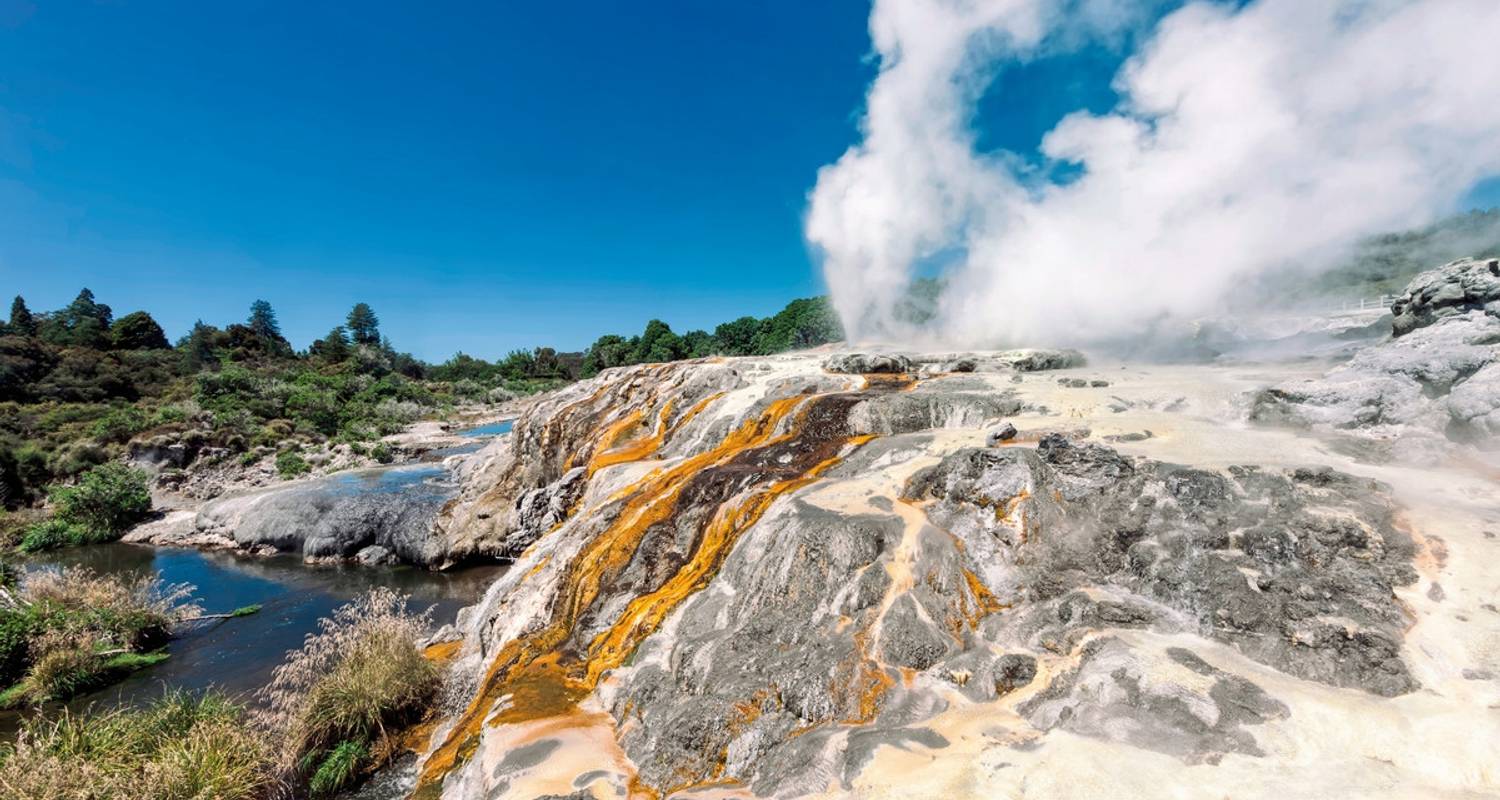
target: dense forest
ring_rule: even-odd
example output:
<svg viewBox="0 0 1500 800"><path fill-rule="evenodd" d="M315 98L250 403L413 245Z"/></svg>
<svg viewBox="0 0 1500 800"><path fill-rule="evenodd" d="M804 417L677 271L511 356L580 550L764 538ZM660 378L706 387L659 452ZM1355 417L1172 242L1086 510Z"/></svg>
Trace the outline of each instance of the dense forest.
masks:
<svg viewBox="0 0 1500 800"><path fill-rule="evenodd" d="M326 335L299 352L284 338L273 307L262 299L251 304L246 321L219 327L199 321L174 344L148 312L138 310L118 317L86 288L66 308L38 313L16 296L7 320L0 322L0 505L11 509L40 502L50 485L64 483L127 452L131 442L168 439L220 457L255 459L279 452L284 473L297 474L300 448L334 441L378 448L377 440L416 420L464 403L497 402L551 388L614 366L716 355L763 354L817 345L841 338L838 323L823 298L797 300L769 318L743 317L706 332L674 333L667 324L653 319L639 336L603 335L584 353L563 353L547 346L513 353L493 362L460 353L440 364L429 364L397 349L381 332L379 317L369 305L360 302Z"/></svg>

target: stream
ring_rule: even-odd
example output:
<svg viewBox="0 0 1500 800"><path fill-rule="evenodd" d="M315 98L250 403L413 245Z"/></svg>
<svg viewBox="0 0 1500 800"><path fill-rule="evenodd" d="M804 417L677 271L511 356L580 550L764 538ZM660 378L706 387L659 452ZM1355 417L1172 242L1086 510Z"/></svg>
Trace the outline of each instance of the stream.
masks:
<svg viewBox="0 0 1500 800"><path fill-rule="evenodd" d="M239 618L186 624L166 647L170 658L103 689L74 699L69 707L82 708L90 705L145 704L169 688L197 691L213 688L250 703L289 650L297 649L335 609L371 589L384 586L410 596L411 608L431 611L433 629L454 622L459 609L476 602L506 567L500 564L482 564L440 573L406 566L374 566L351 564L307 564L297 555L253 556L230 552L112 543L53 551L28 559L26 570L84 567L105 575L156 575L164 584L192 584L194 598L206 613L224 613L250 605L262 606L259 612ZM440 503L456 489L437 464L417 462L339 473L323 479L332 493L404 495L414 504ZM477 442L455 450L469 451L510 430L510 420L462 432ZM14 731L19 718L15 712L0 713L0 734Z"/></svg>

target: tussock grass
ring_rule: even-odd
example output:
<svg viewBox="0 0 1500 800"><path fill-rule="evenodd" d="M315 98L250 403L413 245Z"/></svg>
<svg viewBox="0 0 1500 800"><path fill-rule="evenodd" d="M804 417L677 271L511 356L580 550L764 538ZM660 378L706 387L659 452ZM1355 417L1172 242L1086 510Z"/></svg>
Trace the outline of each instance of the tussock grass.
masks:
<svg viewBox="0 0 1500 800"><path fill-rule="evenodd" d="M244 709L216 693L197 697L181 692L170 692L145 709L76 713L65 711L52 718L37 717L25 722L15 742L0 749L0 800L108 800L134 798L161 800L258 800L271 792L274 753L262 734L247 724Z"/></svg>
<svg viewBox="0 0 1500 800"><path fill-rule="evenodd" d="M424 657L416 643L429 625L429 614L409 611L406 597L382 587L337 610L331 619L322 620L320 633L309 636L302 650L294 652L275 672L271 684L262 692L270 707L263 720L268 728L281 732L280 769L289 782L306 783L320 792L329 792L353 782L359 774L379 766L391 749L390 732L423 717L440 690L440 668Z"/></svg>
<svg viewBox="0 0 1500 800"><path fill-rule="evenodd" d="M201 612L190 600L192 586L163 584L154 578L124 579L75 568L63 571L39 571L28 574L14 594L6 593L0 609L0 680L10 687L0 697L7 705L67 698L99 685L120 674L159 662L165 654L146 653L167 641L172 626Z"/></svg>

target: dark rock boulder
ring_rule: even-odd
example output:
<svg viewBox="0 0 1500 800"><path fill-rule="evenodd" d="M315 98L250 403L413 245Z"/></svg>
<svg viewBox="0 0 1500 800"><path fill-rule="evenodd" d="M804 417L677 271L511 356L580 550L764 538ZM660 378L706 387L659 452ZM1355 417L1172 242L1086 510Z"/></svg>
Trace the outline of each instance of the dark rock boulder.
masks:
<svg viewBox="0 0 1500 800"><path fill-rule="evenodd" d="M1392 306L1393 322L1393 336L1399 337L1444 318L1473 311L1482 311L1492 316L1500 316L1500 259L1479 260L1461 259L1423 273L1413 280Z"/></svg>

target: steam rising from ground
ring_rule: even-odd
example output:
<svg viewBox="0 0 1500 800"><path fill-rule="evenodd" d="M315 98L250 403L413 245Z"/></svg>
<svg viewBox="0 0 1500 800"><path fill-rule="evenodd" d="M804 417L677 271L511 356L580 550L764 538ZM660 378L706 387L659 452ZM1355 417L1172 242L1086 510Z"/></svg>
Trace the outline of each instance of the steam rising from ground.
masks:
<svg viewBox="0 0 1500 800"><path fill-rule="evenodd" d="M1474 182L1500 172L1500 67L1491 55L1500 35L1500 4L1492 0L1256 0L1240 7L1198 1L1162 17L1114 80L1121 104L1103 117L1079 111L1061 118L1041 142L1042 157L1083 167L1072 182L1042 181L1013 154L977 152L972 110L995 70L1062 49L1107 39L1146 22L1148 0L876 0L869 24L881 71L869 91L862 142L820 171L807 218L807 237L823 257L826 280L851 339L911 335L896 309L920 262L948 260L936 334L947 343L978 346L1037 341L1086 343L1131 337L1163 318L1212 313L1240 283L1297 264L1327 263L1359 237L1424 223L1448 211Z"/></svg>

